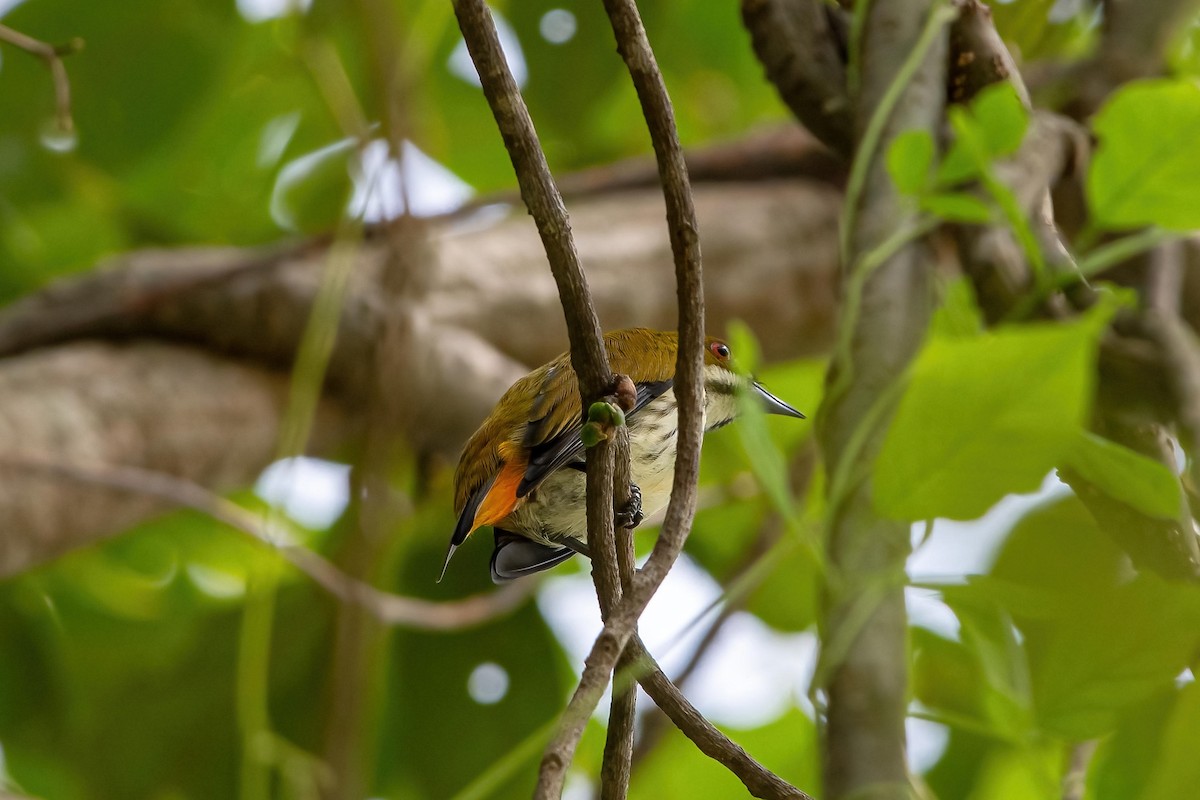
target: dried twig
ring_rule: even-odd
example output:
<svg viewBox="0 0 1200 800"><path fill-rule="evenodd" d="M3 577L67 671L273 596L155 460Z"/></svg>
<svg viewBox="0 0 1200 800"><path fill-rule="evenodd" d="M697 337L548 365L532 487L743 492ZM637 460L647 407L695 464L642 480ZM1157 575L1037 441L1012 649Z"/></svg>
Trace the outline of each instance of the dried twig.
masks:
<svg viewBox="0 0 1200 800"><path fill-rule="evenodd" d="M56 104L56 124L61 132L70 133L74 131L72 112L70 84L62 57L76 53L83 48L83 39L75 38L62 45L52 45L0 24L0 42L5 42L41 59L50 71L54 85Z"/></svg>

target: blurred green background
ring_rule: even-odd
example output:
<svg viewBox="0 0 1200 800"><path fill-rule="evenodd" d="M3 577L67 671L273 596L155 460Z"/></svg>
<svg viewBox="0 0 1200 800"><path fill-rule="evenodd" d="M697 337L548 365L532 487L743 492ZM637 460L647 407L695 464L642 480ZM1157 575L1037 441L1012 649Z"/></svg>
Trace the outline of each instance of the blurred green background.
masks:
<svg viewBox="0 0 1200 800"><path fill-rule="evenodd" d="M53 131L53 91L43 63L0 45L0 302L7 303L57 278L92 269L106 256L148 246L270 243L299 230L330 230L350 186L345 169L285 169L345 137L321 87L334 53L369 122L384 114L365 42L382 25L415 79L405 124L415 145L479 193L513 186L511 169L479 90L454 67L461 41L446 0L315 0L302 14L247 0L25 0L2 23L47 42L83 39L85 48L67 59L78 139L65 140ZM178 512L0 585L0 787L53 800L228 798L246 795L245 763L266 764L270 797L319 797L336 705L335 602L267 549L200 515ZM1200 710L1190 672L1200 607L1194 590L1122 574L1123 559L1073 498L1053 484L1036 499L1015 502L980 526L936 527L914 588L914 768L931 792L942 798L1057 798L1071 742L1099 741L1089 798L1185 798L1199 785ZM562 568L516 613L471 630L434 634L395 629L381 635L355 692L367 710L361 744L364 796L400 798L528 797L542 738L574 686L580 654L572 626L591 631L590 582L577 564ZM680 665L712 617L692 625L747 564L737 616L758 638L719 637L696 680L702 711L774 673L773 697L737 715L713 713L753 755L800 787L819 793L812 707L806 695L816 602L810 524L820 517L820 476L783 512L760 487L806 473L812 457L809 425L775 419L722 429L706 443L702 483L705 500L687 550L692 563L656 636ZM648 152L647 135L599 2L515 0L495 4L520 48L525 92L553 170L564 172ZM726 140L789 117L762 76L734 2L679 0L641 5L688 147ZM444 600L488 590L485 544L476 542L459 555L445 583L433 585L453 519L447 473L414 463L396 481L413 506L381 570L383 586L398 593ZM669 731L636 767L632 797L666 799L744 797L740 783ZM1088 47L1092 19L1089 5L1021 0L995 6L996 21L1024 58L1069 57ZM819 405L824 364L798 361L759 371L772 391L809 412ZM305 528L306 544L336 559L345 544L343 500L326 503L327 519ZM587 798L599 764L603 727L597 721L586 734L568 791ZM268 636L253 638L258 587L276 589ZM299 492L345 487L346 472L315 467ZM263 713L275 737L246 744L243 725ZM265 488L233 498L256 510L280 492ZM1175 57L1181 71L1195 70L1195 49L1185 36Z"/></svg>

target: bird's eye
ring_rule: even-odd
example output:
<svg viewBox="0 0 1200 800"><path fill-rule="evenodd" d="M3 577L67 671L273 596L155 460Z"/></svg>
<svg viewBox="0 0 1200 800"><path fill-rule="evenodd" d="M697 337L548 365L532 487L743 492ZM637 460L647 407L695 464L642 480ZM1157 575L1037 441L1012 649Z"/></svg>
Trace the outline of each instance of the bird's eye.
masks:
<svg viewBox="0 0 1200 800"><path fill-rule="evenodd" d="M710 350L717 359L724 362L730 358L731 352L728 346L722 342L714 341L709 346Z"/></svg>

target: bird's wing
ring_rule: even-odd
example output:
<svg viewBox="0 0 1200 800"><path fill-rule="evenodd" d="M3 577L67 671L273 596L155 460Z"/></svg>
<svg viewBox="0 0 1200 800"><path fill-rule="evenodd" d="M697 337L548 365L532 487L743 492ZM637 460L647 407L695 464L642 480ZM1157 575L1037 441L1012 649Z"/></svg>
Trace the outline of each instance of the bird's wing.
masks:
<svg viewBox="0 0 1200 800"><path fill-rule="evenodd" d="M529 460L522 479L516 488L516 498L522 498L529 494L547 477L558 469L569 466L582 466L584 447L580 437L582 426L577 389L573 381L566 382L566 392L562 382L552 380L555 376L549 375L546 386L535 401L523 442L529 453ZM635 416L642 408L672 387L673 379L660 381L638 383L635 405L626 418Z"/></svg>

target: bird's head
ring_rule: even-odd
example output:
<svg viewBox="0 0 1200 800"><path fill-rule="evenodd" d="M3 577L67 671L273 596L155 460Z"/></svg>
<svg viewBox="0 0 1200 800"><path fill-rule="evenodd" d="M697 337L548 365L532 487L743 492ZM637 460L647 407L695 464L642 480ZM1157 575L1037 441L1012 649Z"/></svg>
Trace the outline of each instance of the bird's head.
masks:
<svg viewBox="0 0 1200 800"><path fill-rule="evenodd" d="M714 337L707 337L705 341L704 379L706 392L705 427L711 430L732 422L738 413L738 393L749 392L759 403L764 413L775 414L803 419L805 415L773 395L758 381L734 369L734 356L727 342Z"/></svg>

